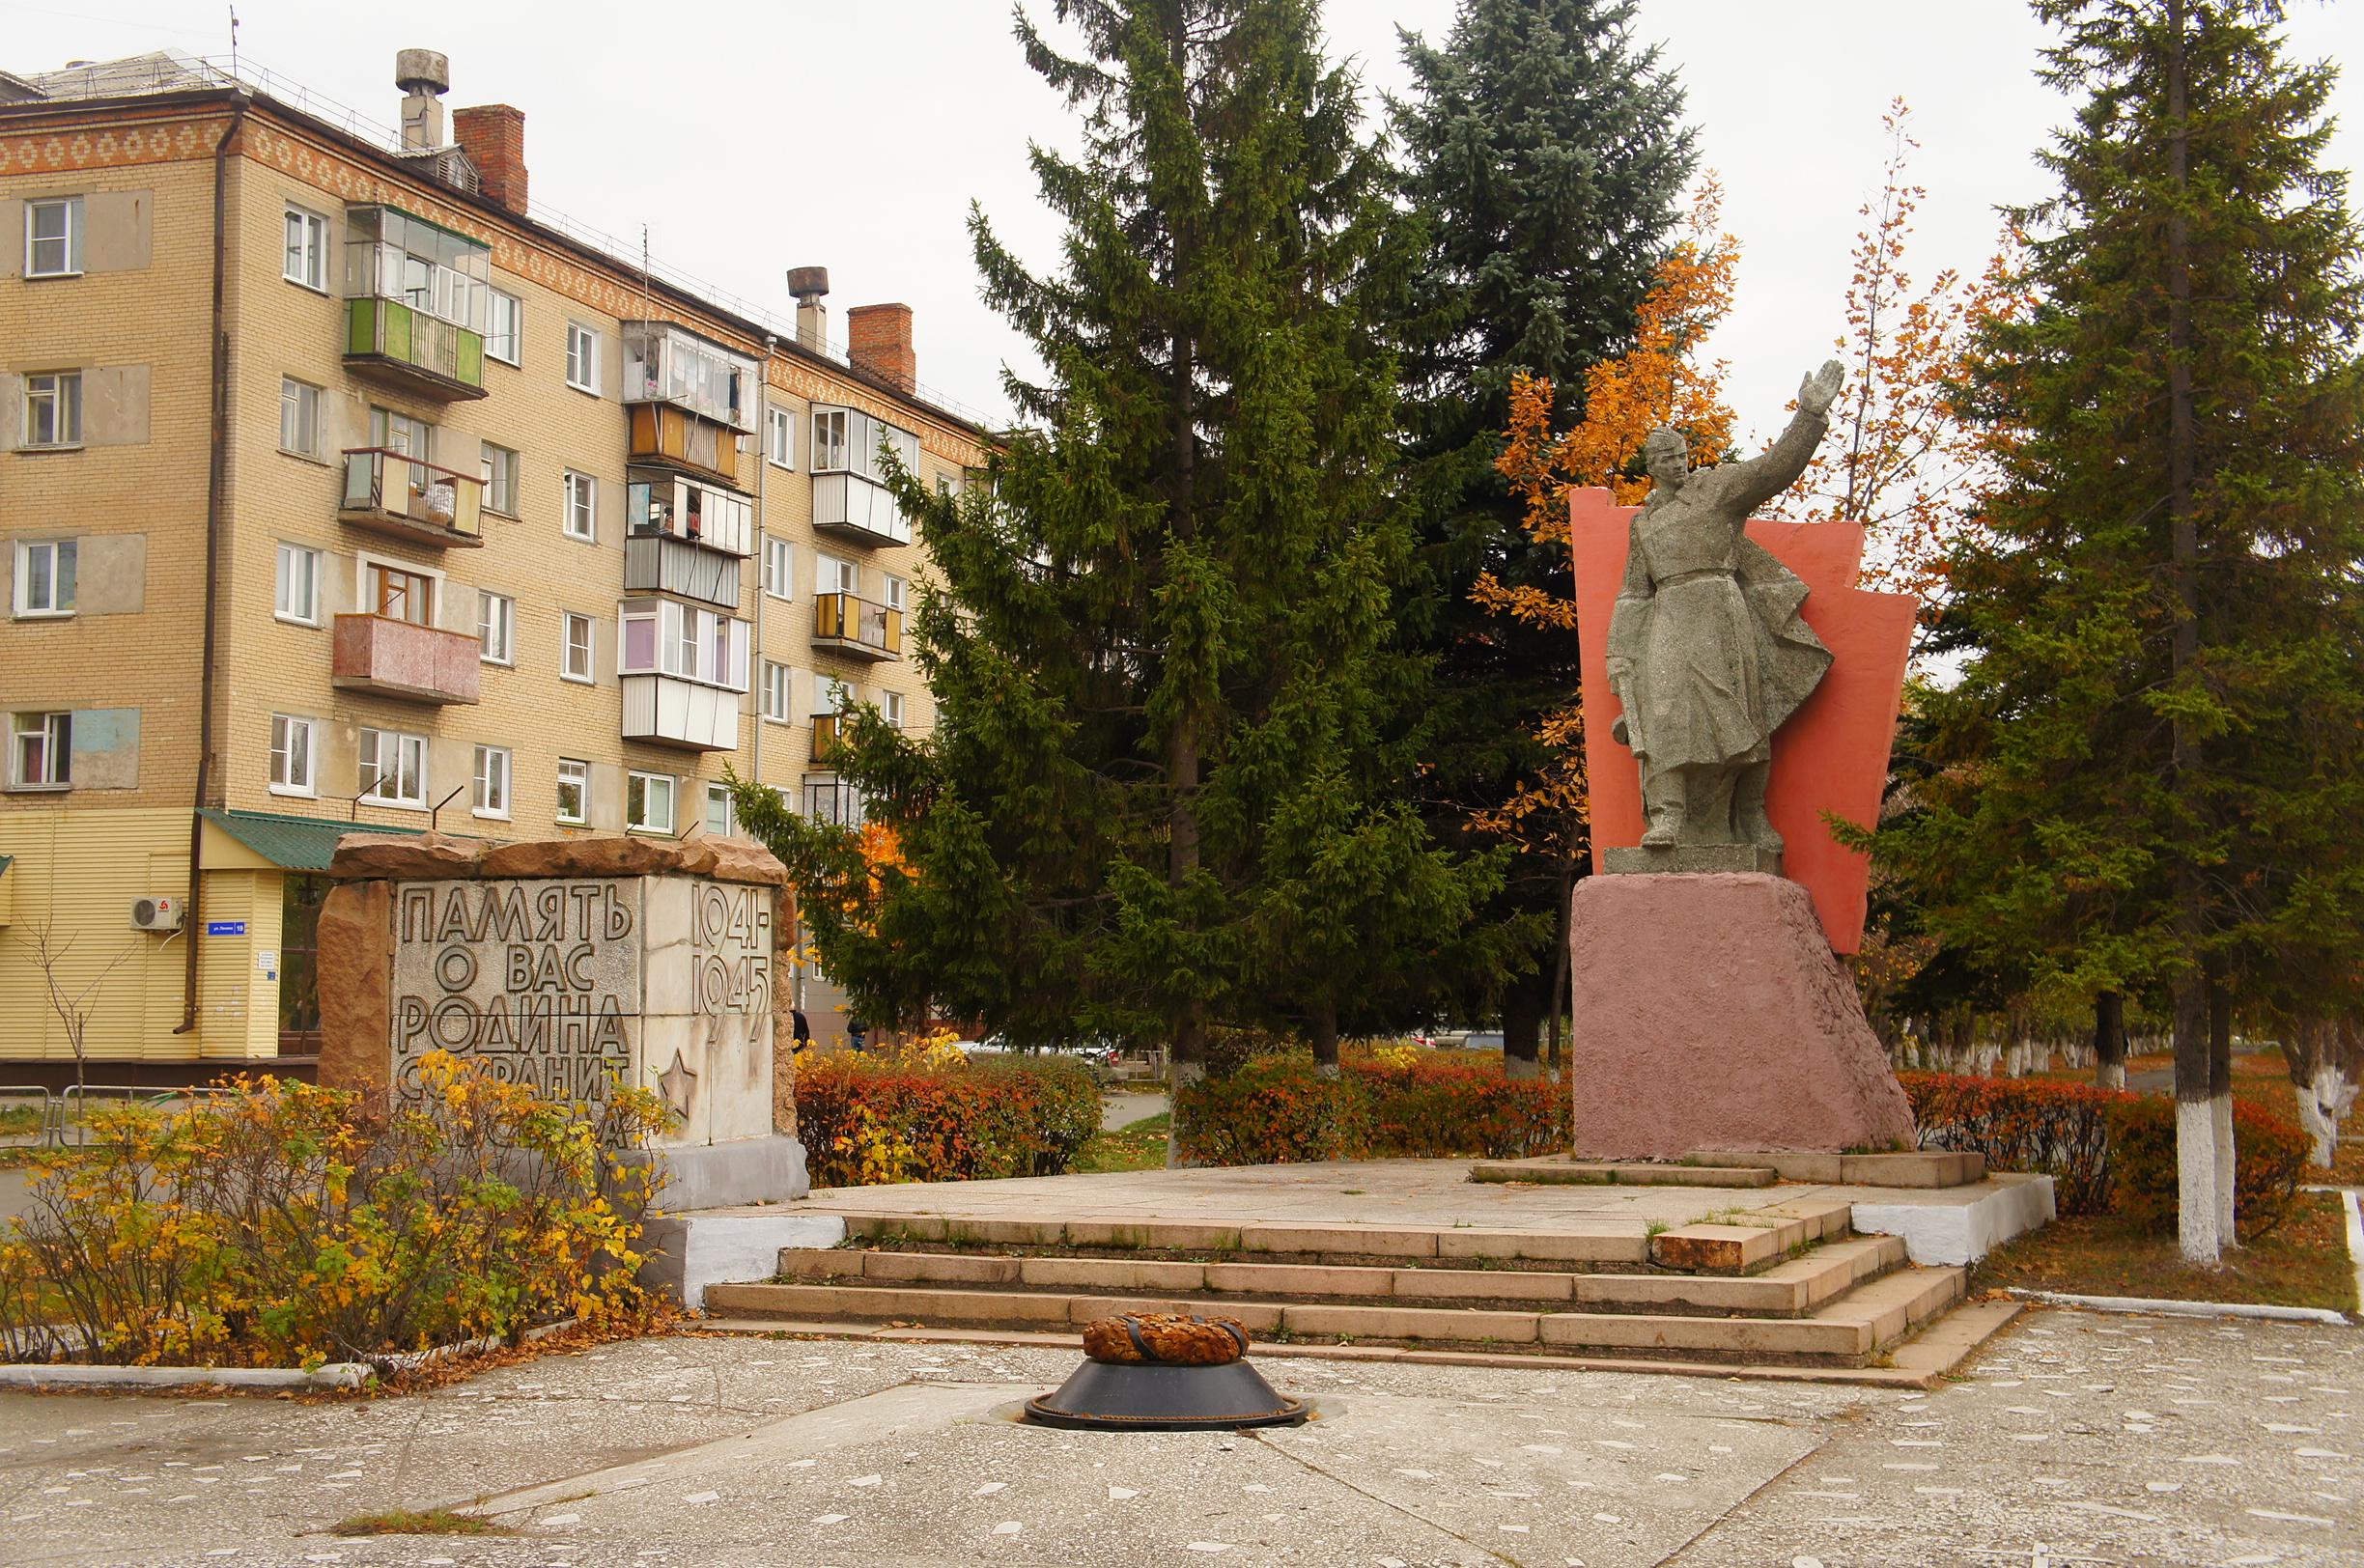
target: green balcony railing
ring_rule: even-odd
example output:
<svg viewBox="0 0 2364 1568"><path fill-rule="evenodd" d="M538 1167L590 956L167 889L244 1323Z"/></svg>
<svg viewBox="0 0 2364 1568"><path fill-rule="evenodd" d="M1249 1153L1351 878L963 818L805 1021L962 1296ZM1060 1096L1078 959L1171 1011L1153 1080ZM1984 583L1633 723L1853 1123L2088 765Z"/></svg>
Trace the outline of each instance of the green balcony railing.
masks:
<svg viewBox="0 0 2364 1568"><path fill-rule="evenodd" d="M473 398L485 396L483 335L417 310L399 301L374 296L349 299L345 351L348 360L371 364L403 376L422 388L445 397Z"/></svg>

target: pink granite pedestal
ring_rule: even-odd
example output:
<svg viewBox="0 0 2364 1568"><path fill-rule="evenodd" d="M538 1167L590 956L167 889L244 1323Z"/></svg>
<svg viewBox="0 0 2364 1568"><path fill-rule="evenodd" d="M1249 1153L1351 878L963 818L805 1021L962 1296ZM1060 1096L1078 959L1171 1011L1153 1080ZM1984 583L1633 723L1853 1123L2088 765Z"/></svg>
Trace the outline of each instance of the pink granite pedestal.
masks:
<svg viewBox="0 0 2364 1568"><path fill-rule="evenodd" d="M1701 1149L1835 1152L1912 1149L1917 1137L1908 1103L1823 932L1806 887L1773 875L1738 874L1599 875L1580 881L1574 896L1570 936L1575 1030L1570 1061L1575 1155L1590 1159L1674 1159Z"/></svg>

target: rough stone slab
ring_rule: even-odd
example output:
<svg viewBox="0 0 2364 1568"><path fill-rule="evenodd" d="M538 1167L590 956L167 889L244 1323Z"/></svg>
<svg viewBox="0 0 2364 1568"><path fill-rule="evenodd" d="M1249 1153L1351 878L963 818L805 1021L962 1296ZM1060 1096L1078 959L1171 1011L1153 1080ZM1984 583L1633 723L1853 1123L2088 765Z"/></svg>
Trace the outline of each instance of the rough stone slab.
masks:
<svg viewBox="0 0 2364 1568"><path fill-rule="evenodd" d="M1805 887L1779 878L1752 875L1594 877L1578 882L1569 925L1574 1013L1587 1021L1570 1057L1575 1155L1595 1160L1672 1159L1702 1148L1832 1151L1912 1147L1918 1142L1909 1106L1847 976L1840 969Z"/></svg>
<svg viewBox="0 0 2364 1568"><path fill-rule="evenodd" d="M385 881L345 882L328 890L316 922L316 964L320 975L321 1041L317 1081L323 1086L358 1092L367 1106L382 1109L389 1085L391 1017L391 891Z"/></svg>
<svg viewBox="0 0 2364 1568"><path fill-rule="evenodd" d="M1281 1326L1292 1332L1389 1339L1437 1339L1469 1342L1534 1343L1538 1336L1536 1314L1517 1312L1369 1306L1292 1305L1284 1309Z"/></svg>
<svg viewBox="0 0 2364 1568"><path fill-rule="evenodd" d="M1974 1151L1929 1150L1870 1154L1700 1150L1686 1157L1705 1164L1761 1164L1774 1168L1782 1181L1834 1185L1841 1184L1906 1189L1950 1187L1977 1183L1986 1175L1984 1155Z"/></svg>
<svg viewBox="0 0 2364 1568"><path fill-rule="evenodd" d="M785 1251L831 1247L844 1239L844 1223L834 1217L783 1210L766 1214L651 1214L645 1222L644 1239L648 1256L637 1274L643 1286L669 1291L688 1307L702 1307L709 1292L718 1285L765 1280L774 1276Z"/></svg>
<svg viewBox="0 0 2364 1568"><path fill-rule="evenodd" d="M1284 1253L1426 1258L1437 1256L1437 1234L1432 1231L1373 1226L1362 1227L1305 1226L1267 1222L1252 1222L1238 1227L1242 1250Z"/></svg>
<svg viewBox="0 0 2364 1568"><path fill-rule="evenodd" d="M1853 1204L1852 1225L1859 1232L1901 1236L1913 1262L1922 1265L1973 1264L2012 1238L2041 1226L2055 1218L2053 1181L2049 1176L2012 1174L1990 1177L1974 1188L1947 1190L1947 1201L1920 1203L1905 1201L1859 1201Z"/></svg>
<svg viewBox="0 0 2364 1568"><path fill-rule="evenodd" d="M1782 1250L1778 1229L1731 1224L1698 1224L1672 1228L1650 1239L1650 1259L1661 1267L1691 1272L1724 1274L1737 1274L1776 1258Z"/></svg>
<svg viewBox="0 0 2364 1568"><path fill-rule="evenodd" d="M1477 1259L1605 1264L1641 1264L1648 1260L1646 1230L1638 1224L1592 1230L1535 1232L1460 1228L1437 1232L1437 1256L1441 1259Z"/></svg>
<svg viewBox="0 0 2364 1568"><path fill-rule="evenodd" d="M1573 1161L1553 1157L1537 1160L1478 1162L1469 1172L1473 1181L1492 1183L1530 1182L1551 1185L1652 1186L1726 1188L1759 1188L1772 1186L1780 1178L1770 1164L1723 1166Z"/></svg>

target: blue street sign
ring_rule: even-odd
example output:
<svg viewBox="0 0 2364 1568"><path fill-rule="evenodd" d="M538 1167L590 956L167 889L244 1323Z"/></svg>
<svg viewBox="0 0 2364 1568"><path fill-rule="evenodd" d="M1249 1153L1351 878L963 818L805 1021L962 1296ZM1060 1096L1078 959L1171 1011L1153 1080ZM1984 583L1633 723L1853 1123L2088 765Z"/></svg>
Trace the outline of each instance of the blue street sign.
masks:
<svg viewBox="0 0 2364 1568"><path fill-rule="evenodd" d="M246 934L247 926L246 921L211 921L207 923L206 934L210 937L242 936Z"/></svg>

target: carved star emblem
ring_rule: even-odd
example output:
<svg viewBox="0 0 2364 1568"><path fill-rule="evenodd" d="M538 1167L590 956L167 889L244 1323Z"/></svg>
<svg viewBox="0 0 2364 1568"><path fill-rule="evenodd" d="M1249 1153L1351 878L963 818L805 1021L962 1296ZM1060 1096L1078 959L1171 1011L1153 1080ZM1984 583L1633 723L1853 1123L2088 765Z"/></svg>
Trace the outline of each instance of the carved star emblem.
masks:
<svg viewBox="0 0 2364 1568"><path fill-rule="evenodd" d="M690 1099L694 1092L696 1074L688 1068L681 1051L677 1049L672 1065L659 1077L659 1084L664 1100L676 1114L685 1118L689 1115Z"/></svg>

